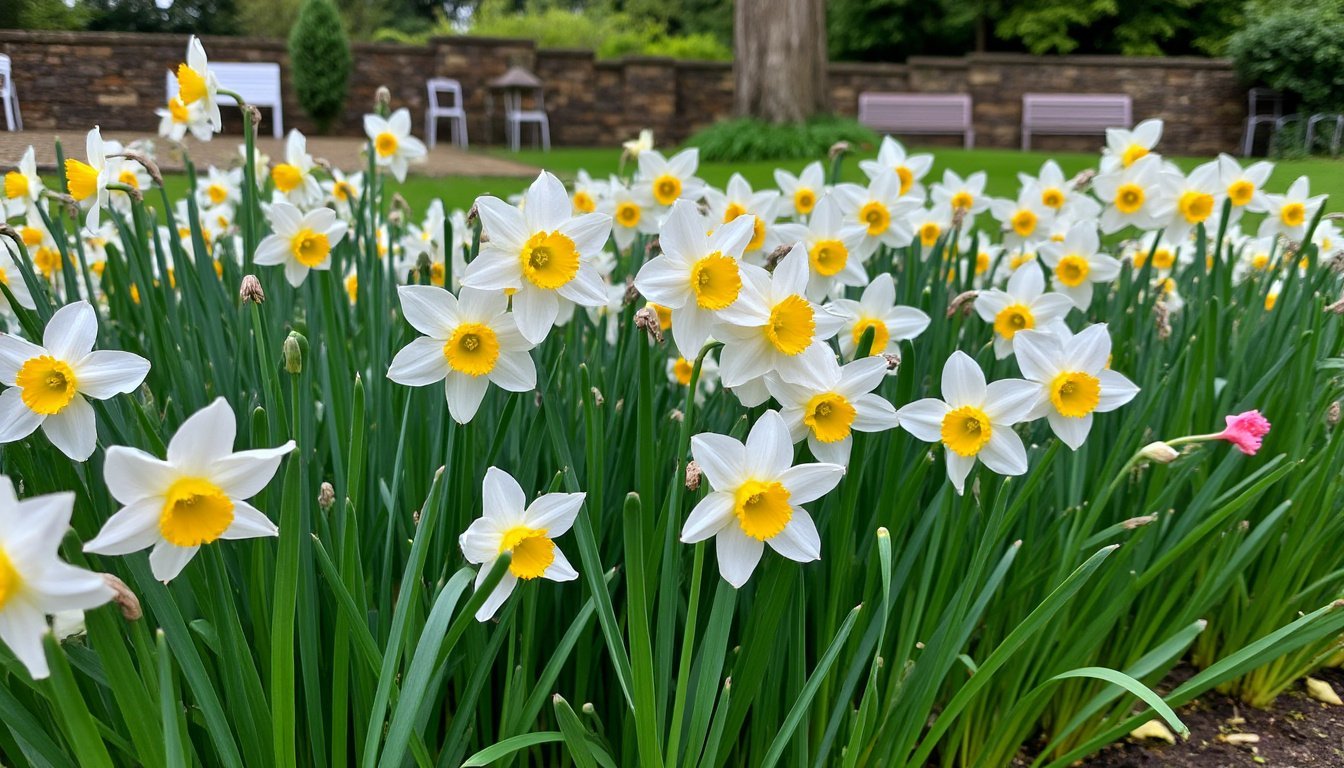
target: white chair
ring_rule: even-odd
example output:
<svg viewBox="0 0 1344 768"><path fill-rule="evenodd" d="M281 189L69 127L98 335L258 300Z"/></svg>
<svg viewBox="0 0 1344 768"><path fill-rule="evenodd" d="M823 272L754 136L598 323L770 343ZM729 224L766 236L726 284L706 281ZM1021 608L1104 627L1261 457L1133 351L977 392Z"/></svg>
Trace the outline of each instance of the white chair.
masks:
<svg viewBox="0 0 1344 768"><path fill-rule="evenodd" d="M0 53L0 100L3 100L7 129L11 131L22 131L22 120L16 90L12 77L12 66L10 56Z"/></svg>
<svg viewBox="0 0 1344 768"><path fill-rule="evenodd" d="M426 134L429 147L435 146L437 137L437 123L439 119L450 119L450 125L457 130L449 130L454 143L465 149L468 145L467 123L461 86L458 80L446 78L433 78L427 81L428 93L428 104L426 112ZM439 102L441 96L447 97L444 103Z"/></svg>
<svg viewBox="0 0 1344 768"><path fill-rule="evenodd" d="M521 126L526 123L535 124L542 148L546 151L550 150L549 120L545 111L542 91L539 87L536 91L536 109L522 109L522 90L509 90L504 93L505 125L511 149L516 152L521 148Z"/></svg>

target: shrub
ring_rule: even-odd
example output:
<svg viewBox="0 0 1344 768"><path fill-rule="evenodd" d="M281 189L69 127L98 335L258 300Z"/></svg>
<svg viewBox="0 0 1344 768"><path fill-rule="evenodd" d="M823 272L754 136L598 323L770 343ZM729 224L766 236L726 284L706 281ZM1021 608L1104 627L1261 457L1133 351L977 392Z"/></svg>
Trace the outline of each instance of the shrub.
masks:
<svg viewBox="0 0 1344 768"><path fill-rule="evenodd" d="M702 159L710 161L744 161L789 160L824 156L836 142L845 141L856 146L874 145L878 139L874 132L851 119L832 116L820 116L803 123L774 124L753 118L744 118L721 121L694 134L687 145L699 147Z"/></svg>
<svg viewBox="0 0 1344 768"><path fill-rule="evenodd" d="M1249 83L1261 83L1299 98L1305 108L1311 111L1337 111L1344 106L1344 42L1338 34L1344 26L1344 4L1339 0L1310 0L1305 3L1260 8L1247 14L1247 26L1233 36L1229 45L1229 51L1241 76Z"/></svg>
<svg viewBox="0 0 1344 768"><path fill-rule="evenodd" d="M300 104L323 133L339 115L344 107L351 64L349 44L339 13L330 0L306 0L289 38L289 49L293 82Z"/></svg>

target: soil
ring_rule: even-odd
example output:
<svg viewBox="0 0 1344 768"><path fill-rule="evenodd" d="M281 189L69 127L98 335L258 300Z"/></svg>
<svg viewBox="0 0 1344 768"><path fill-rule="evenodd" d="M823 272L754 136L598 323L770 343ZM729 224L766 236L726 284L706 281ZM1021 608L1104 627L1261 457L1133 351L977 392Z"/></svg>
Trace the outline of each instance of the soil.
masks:
<svg viewBox="0 0 1344 768"><path fill-rule="evenodd" d="M1130 738L1079 764L1093 768L1261 768L1344 767L1344 706L1327 705L1308 696L1302 683L1283 694L1267 709L1252 708L1236 699L1217 693L1208 693L1183 708L1178 714L1191 731L1189 739L1172 745L1150 740L1140 743ZM1344 669L1326 669L1312 676L1325 681L1344 696Z"/></svg>

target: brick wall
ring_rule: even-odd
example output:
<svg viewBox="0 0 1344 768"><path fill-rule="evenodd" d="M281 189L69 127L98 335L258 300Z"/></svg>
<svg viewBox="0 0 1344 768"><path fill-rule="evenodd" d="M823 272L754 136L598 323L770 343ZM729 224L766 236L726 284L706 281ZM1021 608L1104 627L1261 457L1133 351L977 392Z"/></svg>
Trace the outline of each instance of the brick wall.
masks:
<svg viewBox="0 0 1344 768"><path fill-rule="evenodd" d="M496 143L503 139L498 100L487 125L488 82L515 63L533 71L544 81L554 143L561 145L612 145L648 126L664 144L680 141L699 128L731 115L733 85L732 64L639 57L597 62L590 50L537 48L528 40L453 37L437 38L422 46L358 43L353 45L354 68L345 113L335 132L357 135L379 85L390 87L394 105L409 107L422 133L427 77L454 77L462 82L473 143ZM829 70L831 108L839 114L854 115L861 91L959 92L972 94L978 145L990 147L1018 146L1022 94L1029 92L1128 93L1133 99L1136 119L1160 115L1168 124L1163 143L1169 153L1203 155L1235 149L1245 111L1244 92L1227 60L1085 56L1040 57L1012 54L973 54L961 58L917 57L903 64L832 63ZM80 129L97 123L108 129L155 130L154 111L165 98L165 73L183 58L186 36L118 33L56 33L0 30L0 51L12 58L26 126L38 129ZM284 40L209 36L203 40L212 59L219 61L279 61L284 72L285 126L314 130L295 99ZM1097 137L1042 137L1036 143L1044 149L1096 149ZM239 132L237 112L225 109L226 131Z"/></svg>

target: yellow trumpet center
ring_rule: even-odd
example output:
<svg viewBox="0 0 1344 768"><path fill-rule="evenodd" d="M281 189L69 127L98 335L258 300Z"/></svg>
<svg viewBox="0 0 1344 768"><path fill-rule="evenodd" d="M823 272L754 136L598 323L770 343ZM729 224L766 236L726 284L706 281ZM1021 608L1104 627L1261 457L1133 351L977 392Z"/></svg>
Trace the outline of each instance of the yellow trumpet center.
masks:
<svg viewBox="0 0 1344 768"><path fill-rule="evenodd" d="M736 301L742 285L739 267L735 260L717 251L696 261L690 271L690 284L698 306L704 309L715 311L724 309Z"/></svg>
<svg viewBox="0 0 1344 768"><path fill-rule="evenodd" d="M642 212L640 206L630 201L625 201L618 204L615 209L615 219L618 224L627 228L632 228L638 225L642 216Z"/></svg>
<svg viewBox="0 0 1344 768"><path fill-rule="evenodd" d="M658 319L661 330L666 331L670 329L672 320L672 309L666 306L652 302L647 302L646 307L654 311Z"/></svg>
<svg viewBox="0 0 1344 768"><path fill-rule="evenodd" d="M1035 231L1038 221L1037 215L1032 211L1028 209L1021 209L1014 214L1011 220L1011 225L1014 232L1019 236L1024 238L1029 236Z"/></svg>
<svg viewBox="0 0 1344 768"><path fill-rule="evenodd" d="M1192 191L1186 191L1180 198L1178 202L1178 209L1187 222L1193 224L1205 221L1212 213L1214 205L1214 199L1212 195L1204 192Z"/></svg>
<svg viewBox="0 0 1344 768"><path fill-rule="evenodd" d="M384 158L392 156L397 152L399 145L398 137L393 133L385 131L377 135L374 141L375 150L378 156Z"/></svg>
<svg viewBox="0 0 1344 768"><path fill-rule="evenodd" d="M561 287L574 279L578 272L580 264L580 258L575 244L572 239L560 232L542 232L535 233L525 244L520 253L523 276L530 282L539 288L551 290Z"/></svg>
<svg viewBox="0 0 1344 768"><path fill-rule="evenodd" d="M69 364L48 355L28 359L16 374L15 385L21 389L21 400L33 412L44 415L53 415L62 411L74 398L77 392L77 379Z"/></svg>
<svg viewBox="0 0 1344 768"><path fill-rule="evenodd" d="M1100 383L1098 378L1087 373L1075 371L1067 371L1059 374L1052 380L1049 389L1049 396L1054 407L1061 415L1071 418L1080 418L1091 413L1098 406L1100 393Z"/></svg>
<svg viewBox="0 0 1344 768"><path fill-rule="evenodd" d="M500 352L500 345L495 331L489 326L479 323L463 323L455 329L450 339L444 344L443 353L449 365L453 370L472 376L480 376L490 373L494 368Z"/></svg>
<svg viewBox="0 0 1344 768"><path fill-rule="evenodd" d="M81 161L68 157L65 161L65 170L68 190L73 198L78 201L82 201L96 195L98 191L98 171L90 165Z"/></svg>
<svg viewBox="0 0 1344 768"><path fill-rule="evenodd" d="M518 578L528 580L540 577L555 560L555 547L553 541L547 537L547 530L530 528L525 526L515 526L506 531L502 537L499 552L512 552L512 558L509 568L510 572Z"/></svg>
<svg viewBox="0 0 1344 768"><path fill-rule="evenodd" d="M1121 154L1121 161L1124 167L1129 167L1140 159L1149 154L1150 150L1142 145L1136 144L1132 144Z"/></svg>
<svg viewBox="0 0 1344 768"><path fill-rule="evenodd" d="M809 258L813 268L818 273L827 277L835 275L845 267L849 251L839 239L822 239L814 242L809 250Z"/></svg>
<svg viewBox="0 0 1344 768"><path fill-rule="evenodd" d="M1027 330L1035 327L1034 315L1029 307L1019 302L1006 307L996 315L994 323L994 331L1004 339L1012 339L1018 331Z"/></svg>
<svg viewBox="0 0 1344 768"><path fill-rule="evenodd" d="M1041 200L1042 204L1049 208L1057 210L1063 206L1065 202L1065 195L1059 188L1051 187L1043 190L1041 194Z"/></svg>
<svg viewBox="0 0 1344 768"><path fill-rule="evenodd" d="M971 406L963 406L949 411L944 417L941 428L941 440L948 449L963 457L975 456L989 441L993 431L988 417L981 409Z"/></svg>
<svg viewBox="0 0 1344 768"><path fill-rule="evenodd" d="M954 194L950 200L950 204L953 209L969 211L974 203L974 196L965 190L961 190Z"/></svg>
<svg viewBox="0 0 1344 768"><path fill-rule="evenodd" d="M792 518L792 509L789 501L792 494L778 481L763 482L749 479L736 490L734 497L734 512L744 533L753 538L763 541L778 535Z"/></svg>
<svg viewBox="0 0 1344 768"><path fill-rule="evenodd" d="M302 172L296 166L288 164L278 164L273 167L271 175L277 189L284 193L288 193L299 186L302 182Z"/></svg>
<svg viewBox="0 0 1344 768"><path fill-rule="evenodd" d="M941 233L941 227L935 222L925 222L919 229L919 236L922 246L929 249L935 245Z"/></svg>
<svg viewBox="0 0 1344 768"><path fill-rule="evenodd" d="M795 210L800 214L805 215L810 214L815 206L817 199L816 194L811 188L803 187L799 187L794 192L793 199Z"/></svg>
<svg viewBox="0 0 1344 768"><path fill-rule="evenodd" d="M1291 202L1286 204L1281 208L1280 217L1284 225L1291 227L1295 227L1300 226L1304 223L1306 211L1304 204L1300 202Z"/></svg>
<svg viewBox="0 0 1344 768"><path fill-rule="evenodd" d="M1057 279L1063 284L1070 287L1077 287L1087 280L1090 270L1090 265L1086 258L1076 254L1070 254L1061 258L1054 269L1054 273Z"/></svg>
<svg viewBox="0 0 1344 768"><path fill-rule="evenodd" d="M859 218L867 227L867 233L871 236L878 236L886 232L890 225L890 212L884 204L878 201L869 201L859 209Z"/></svg>
<svg viewBox="0 0 1344 768"><path fill-rule="evenodd" d="M810 303L800 296L795 294L787 297L775 305L772 309L765 330L766 338L777 351L790 356L799 354L811 345L815 332L815 324L814 311Z"/></svg>
<svg viewBox="0 0 1344 768"><path fill-rule="evenodd" d="M899 195L906 195L914 184L914 176L913 171L906 166L899 165L894 168L900 182Z"/></svg>
<svg viewBox="0 0 1344 768"><path fill-rule="evenodd" d="M1118 210L1127 215L1135 213L1143 206L1146 196L1144 189L1139 184L1127 183L1119 186L1116 190L1114 204Z"/></svg>
<svg viewBox="0 0 1344 768"><path fill-rule="evenodd" d="M689 387L694 370L694 364L683 357L678 357L673 366L673 374L680 385Z"/></svg>
<svg viewBox="0 0 1344 768"><path fill-rule="evenodd" d="M186 123L189 119L189 113L186 106L179 97L172 97L167 104L167 108L172 120L176 123Z"/></svg>
<svg viewBox="0 0 1344 768"><path fill-rule="evenodd" d="M308 228L304 228L294 235L290 242L293 255L296 261L303 265L311 268L322 264L328 256L331 250L327 235Z"/></svg>
<svg viewBox="0 0 1344 768"><path fill-rule="evenodd" d="M840 441L849 436L856 416L856 409L845 397L837 393L831 392L813 396L805 406L803 420L805 424L820 442L828 443Z"/></svg>
<svg viewBox="0 0 1344 768"><path fill-rule="evenodd" d="M234 502L218 486L206 479L193 477L185 477L177 480L169 487L159 518L159 531L167 542L180 547L192 547L212 543L222 536L234 520Z"/></svg>
<svg viewBox="0 0 1344 768"><path fill-rule="evenodd" d="M23 588L23 580L4 549L0 548L0 610L4 610L5 605Z"/></svg>
<svg viewBox="0 0 1344 768"><path fill-rule="evenodd" d="M7 198L15 199L25 197L30 193L30 186L27 177L22 173L15 171L7 172L4 178L4 193Z"/></svg>
<svg viewBox="0 0 1344 768"><path fill-rule="evenodd" d="M596 207L596 203L591 194L583 190L577 190L572 197L572 203L575 210L581 213L590 213L594 211Z"/></svg>
<svg viewBox="0 0 1344 768"><path fill-rule="evenodd" d="M1249 204L1254 196L1255 188L1254 184L1248 180L1244 179L1240 179L1228 185L1227 190L1228 197L1232 205L1240 207Z"/></svg>
<svg viewBox="0 0 1344 768"><path fill-rule="evenodd" d="M869 355L877 355L882 353L886 348L889 342L889 332L885 322L878 318L870 317L864 317L856 321L851 332L853 341L856 346L860 343L865 332L871 327L874 332Z"/></svg>
<svg viewBox="0 0 1344 768"><path fill-rule="evenodd" d="M1170 248L1158 248L1153 255L1153 264L1155 268L1165 270L1172 268L1175 262L1175 254Z"/></svg>
<svg viewBox="0 0 1344 768"><path fill-rule="evenodd" d="M353 188L349 182L343 181L337 181L332 188L332 195L335 200L343 202L350 200L354 194Z"/></svg>
<svg viewBox="0 0 1344 768"><path fill-rule="evenodd" d="M656 200L660 205L666 206L670 205L681 196L682 188L682 181L676 176L669 174L665 174L655 179L652 186L653 193Z"/></svg>
<svg viewBox="0 0 1344 768"><path fill-rule="evenodd" d="M214 205L219 205L226 201L228 197L228 190L225 185L218 183L213 183L208 186L206 191L208 197Z"/></svg>
<svg viewBox="0 0 1344 768"><path fill-rule="evenodd" d="M177 78L179 89L179 97L184 105L189 105L203 98L207 95L206 81L203 73L198 72L185 63L180 63L177 70Z"/></svg>

